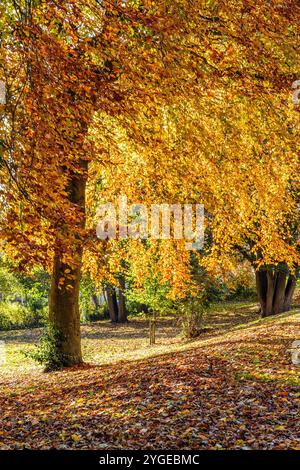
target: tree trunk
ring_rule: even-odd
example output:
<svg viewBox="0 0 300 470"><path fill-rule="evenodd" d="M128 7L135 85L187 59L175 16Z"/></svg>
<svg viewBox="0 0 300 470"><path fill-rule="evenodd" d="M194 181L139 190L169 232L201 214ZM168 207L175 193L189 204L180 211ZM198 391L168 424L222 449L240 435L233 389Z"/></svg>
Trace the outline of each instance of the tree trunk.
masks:
<svg viewBox="0 0 300 470"><path fill-rule="evenodd" d="M118 307L117 298L115 290L116 289L112 286L107 286L106 291L109 314L111 322L115 323L118 322Z"/></svg>
<svg viewBox="0 0 300 470"><path fill-rule="evenodd" d="M91 299L92 297L92 301L95 307L95 310L98 311L99 311L100 307L100 304L99 299L97 294L92 294Z"/></svg>
<svg viewBox="0 0 300 470"><path fill-rule="evenodd" d="M296 286L297 280L296 282L296 277L290 275L285 289L285 297L283 306L284 310L282 311L289 311L291 307L291 304L294 292L295 292Z"/></svg>
<svg viewBox="0 0 300 470"><path fill-rule="evenodd" d="M267 281L266 302L266 308L265 312L266 316L272 315L273 311L273 301L275 289L275 275L272 270L267 270Z"/></svg>
<svg viewBox="0 0 300 470"><path fill-rule="evenodd" d="M127 319L126 302L125 291L126 289L125 280L124 276L121 276L119 282L119 312L118 321L121 323L125 323L128 321Z"/></svg>
<svg viewBox="0 0 300 470"><path fill-rule="evenodd" d="M285 293L286 286L287 280L287 273L280 271L282 272L278 272L276 281L274 297L273 302L273 313L276 314L280 313L284 311Z"/></svg>
<svg viewBox="0 0 300 470"><path fill-rule="evenodd" d="M57 344L57 353L62 357L61 366L71 366L82 362L81 347L80 325L79 302L80 266L74 269L67 265L62 263L60 255L56 255L54 261L53 273L51 282L50 303L50 322L55 329L61 333L62 341ZM72 279L67 279L61 287L59 282L65 275L66 269L71 271Z"/></svg>
<svg viewBox="0 0 300 470"><path fill-rule="evenodd" d="M256 278L256 287L258 298L260 304L262 317L266 317L266 301L267 281L266 272L261 270L259 270L255 272Z"/></svg>
<svg viewBox="0 0 300 470"><path fill-rule="evenodd" d="M62 254L57 248L54 258L50 292L49 313L50 324L61 334L61 340L56 346L57 352L61 358L61 366L69 366L82 363L80 327L79 298L80 279L83 250L83 243L79 232L85 226L85 195L87 168L87 162L82 160L80 164L82 172L70 176L68 187L68 200L78 211L76 223L72 226L65 226L61 229L61 233L68 241L68 235L74 235L75 232L76 239L72 238L72 243L66 243ZM66 255L72 257L73 263L70 265L64 262Z"/></svg>
<svg viewBox="0 0 300 470"><path fill-rule="evenodd" d="M261 309L261 315L264 317L284 312L290 310L292 298L296 285L296 280L294 276L288 276L288 270L282 267L278 268L271 268L262 268L258 271L256 271L256 281L257 293Z"/></svg>

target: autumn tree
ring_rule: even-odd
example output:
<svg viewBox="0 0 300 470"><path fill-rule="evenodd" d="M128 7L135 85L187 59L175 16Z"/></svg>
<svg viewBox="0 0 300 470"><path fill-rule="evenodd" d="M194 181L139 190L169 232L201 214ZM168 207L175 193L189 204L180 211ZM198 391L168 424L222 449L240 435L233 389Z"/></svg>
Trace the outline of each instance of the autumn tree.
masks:
<svg viewBox="0 0 300 470"><path fill-rule="evenodd" d="M85 234L85 190L88 173L88 167L90 160L102 157L93 153L93 144L88 137L95 110L101 109L102 113L131 115L136 99L146 103L158 71L154 69L158 49L155 43L155 11L141 7L134 2L107 2L103 4L93 1L80 3L73 1L67 3L26 1L28 2L8 2L2 6L2 24L4 32L1 41L2 61L1 68L7 89L7 102L4 112L2 150L2 194L5 223L2 228L2 238L9 242L9 255L18 261L20 269L29 269L30 265L40 263L52 269L52 281L50 299L50 321L63 335L61 353L65 358L63 366L81 362L79 311L78 303L80 275Z"/></svg>
<svg viewBox="0 0 300 470"><path fill-rule="evenodd" d="M95 267L94 257L98 252L95 230L96 203L89 196L98 192L97 202L105 200L104 189L108 186L113 197L126 191L132 202L141 197L148 203L162 201L204 203L212 235L212 243L204 258L206 266L212 269L220 261L225 269L232 251L248 249L255 258L255 269L284 265L292 272L299 263L296 238L291 226L297 226L296 204L298 155L295 146L298 115L289 100L290 87L299 70L297 50L300 11L296 0L267 2L247 0L210 2L169 1L157 2L136 0L45 2L29 0L1 2L1 78L6 81L7 100L1 115L1 237L7 254L24 270L38 263L52 271L50 321L62 334L61 352L64 358L63 365L81 363L80 333L78 299L82 262ZM178 286L189 277L183 243L163 243L153 243L153 251L159 244L161 271ZM141 244L137 253L129 247L132 263L138 268L150 255ZM110 174L112 178L109 185L102 179Z"/></svg>
<svg viewBox="0 0 300 470"><path fill-rule="evenodd" d="M133 125L135 112L142 109L145 122L154 115L167 94L171 95L178 85L177 73L182 51L176 48L177 42L176 35L185 23L185 17L170 4L133 1L95 1L43 2L30 0L1 2L1 25L3 32L1 39L1 77L6 81L7 99L2 119L1 162L1 187L2 221L1 236L9 257L18 263L19 269L27 269L36 264L41 264L52 271L50 302L50 321L61 333L63 340L59 346L64 365L81 363L78 296L83 249L87 234L85 228L85 191L90 162L100 160L105 164L105 151L95 150L90 129L97 111L100 120L105 116L118 116L125 130ZM187 59L181 66L183 70L190 63ZM101 122L97 130L101 132Z"/></svg>

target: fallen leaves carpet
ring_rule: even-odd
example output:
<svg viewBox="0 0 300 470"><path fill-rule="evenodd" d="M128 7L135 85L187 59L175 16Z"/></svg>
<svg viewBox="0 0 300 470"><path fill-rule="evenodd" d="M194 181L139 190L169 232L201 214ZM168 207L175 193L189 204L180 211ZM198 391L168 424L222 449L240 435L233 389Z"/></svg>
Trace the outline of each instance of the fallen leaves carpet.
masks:
<svg viewBox="0 0 300 470"><path fill-rule="evenodd" d="M292 366L288 350L292 341L300 336L299 326L300 314L293 314L217 336L202 345L185 350L138 361L124 362L102 366L86 366L48 374L38 373L7 380L1 375L0 407L1 411L0 434L0 449L171 449L300 449L300 385L299 368Z"/></svg>

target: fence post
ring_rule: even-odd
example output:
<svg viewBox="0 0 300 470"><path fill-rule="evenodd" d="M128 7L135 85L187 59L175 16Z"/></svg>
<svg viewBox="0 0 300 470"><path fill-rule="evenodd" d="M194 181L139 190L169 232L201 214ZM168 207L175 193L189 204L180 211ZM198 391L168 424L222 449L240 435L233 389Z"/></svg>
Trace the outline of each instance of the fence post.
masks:
<svg viewBox="0 0 300 470"><path fill-rule="evenodd" d="M155 319L150 319L149 324L149 329L150 341L150 345L155 344Z"/></svg>

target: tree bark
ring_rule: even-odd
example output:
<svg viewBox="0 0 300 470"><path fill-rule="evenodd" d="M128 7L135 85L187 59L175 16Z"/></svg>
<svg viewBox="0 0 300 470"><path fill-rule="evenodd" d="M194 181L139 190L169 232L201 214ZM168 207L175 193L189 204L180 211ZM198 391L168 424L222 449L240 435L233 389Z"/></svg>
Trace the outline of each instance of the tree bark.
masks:
<svg viewBox="0 0 300 470"><path fill-rule="evenodd" d="M109 314L111 322L115 323L118 322L118 307L117 298L115 290L116 289L112 286L107 286L106 291Z"/></svg>
<svg viewBox="0 0 300 470"><path fill-rule="evenodd" d="M273 311L273 302L275 287L275 275L271 270L267 270L267 283L266 302L266 316L272 315Z"/></svg>
<svg viewBox="0 0 300 470"><path fill-rule="evenodd" d="M76 234L76 240L72 246L66 245L64 249L70 251L61 253L57 247L54 257L50 292L49 313L50 324L60 333L62 339L56 346L58 354L62 357L61 366L64 367L82 363L80 327L79 298L79 294L81 269L83 250L83 244L78 230L84 228L85 222L85 195L87 168L87 162L82 160L80 164L82 172L70 176L68 187L68 201L78 209L78 218L76 222L73 226L65 226L61 229L63 234L67 240L68 234L72 235ZM66 264L64 261L66 254L72 257L73 261L72 265Z"/></svg>
<svg viewBox="0 0 300 470"><path fill-rule="evenodd" d="M289 276L289 277L285 290L285 297L283 306L284 310L282 311L289 311L291 307L292 300L294 292L295 292L296 286L297 281L295 276Z"/></svg>
<svg viewBox="0 0 300 470"><path fill-rule="evenodd" d="M278 268L272 268L266 267L256 271L256 283L258 299L261 307L261 313L262 317L273 315L290 310L293 295L296 285L296 278L290 275L288 279L288 270L282 267Z"/></svg>
<svg viewBox="0 0 300 470"><path fill-rule="evenodd" d="M276 314L280 313L284 311L285 293L287 278L287 273L280 271L282 272L278 272L276 281L274 297L273 302L273 313Z"/></svg>
<svg viewBox="0 0 300 470"><path fill-rule="evenodd" d="M256 278L256 287L258 298L260 304L262 317L266 317L266 299L267 285L267 281L266 272L261 270L259 270L255 272Z"/></svg>
<svg viewBox="0 0 300 470"><path fill-rule="evenodd" d="M80 266L74 269L62 262L60 255L56 255L54 261L53 273L51 282L50 303L50 323L61 335L62 341L57 344L57 353L62 357L61 366L69 366L82 363L80 326L79 301ZM66 269L70 271L73 278L66 280L64 285L60 286L59 282L65 275Z"/></svg>
<svg viewBox="0 0 300 470"><path fill-rule="evenodd" d="M95 307L95 310L98 311L100 307L100 304L99 299L97 294L92 294L91 299L92 297L92 301Z"/></svg>
<svg viewBox="0 0 300 470"><path fill-rule="evenodd" d="M125 280L124 276L120 276L119 285L119 314L118 319L119 323L125 323L129 320L127 320L126 301L125 293L126 289Z"/></svg>

